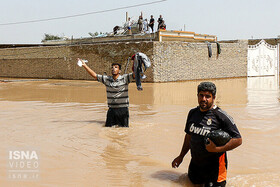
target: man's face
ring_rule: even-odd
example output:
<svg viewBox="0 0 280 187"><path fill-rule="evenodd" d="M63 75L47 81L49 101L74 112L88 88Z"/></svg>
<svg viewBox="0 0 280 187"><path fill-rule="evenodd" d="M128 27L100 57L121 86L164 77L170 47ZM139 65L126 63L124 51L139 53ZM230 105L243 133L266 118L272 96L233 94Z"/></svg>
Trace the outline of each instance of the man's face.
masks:
<svg viewBox="0 0 280 187"><path fill-rule="evenodd" d="M116 75L120 73L120 70L118 65L113 65L112 68L112 75Z"/></svg>
<svg viewBox="0 0 280 187"><path fill-rule="evenodd" d="M212 108L213 104L214 104L215 96L214 97L210 91L200 91L197 96L198 96L198 101L200 108L200 110L204 112L205 111L207 111Z"/></svg>

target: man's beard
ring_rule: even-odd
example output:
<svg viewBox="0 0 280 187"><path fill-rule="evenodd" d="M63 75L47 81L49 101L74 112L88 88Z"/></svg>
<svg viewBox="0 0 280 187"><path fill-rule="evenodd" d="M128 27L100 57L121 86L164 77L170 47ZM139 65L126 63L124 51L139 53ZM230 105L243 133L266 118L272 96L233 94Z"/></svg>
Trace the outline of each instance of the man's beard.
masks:
<svg viewBox="0 0 280 187"><path fill-rule="evenodd" d="M202 110L209 110L211 108L212 104L213 103L205 102L200 102L199 105Z"/></svg>

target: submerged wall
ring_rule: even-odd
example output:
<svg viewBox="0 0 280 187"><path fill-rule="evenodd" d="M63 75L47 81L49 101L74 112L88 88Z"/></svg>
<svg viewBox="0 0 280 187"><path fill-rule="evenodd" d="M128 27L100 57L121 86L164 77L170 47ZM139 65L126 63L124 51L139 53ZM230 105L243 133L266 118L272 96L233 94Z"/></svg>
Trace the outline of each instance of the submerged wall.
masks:
<svg viewBox="0 0 280 187"><path fill-rule="evenodd" d="M248 45L247 41L238 41L234 43L220 43L221 49L221 54L217 55L217 47L216 43L211 43L212 52L212 56L213 57L209 58L207 44L205 43L197 43L175 42L155 42L154 49L154 82L176 81L185 80L203 79L222 78L239 77L243 77L247 76L247 49Z"/></svg>
<svg viewBox="0 0 280 187"><path fill-rule="evenodd" d="M32 78L63 79L93 79L84 70L76 65L77 57L89 60L88 65L99 74L103 74L105 72L110 75L111 73L111 63L116 62L121 63L124 71L127 58L138 51L145 53L149 56L152 62L152 67L148 69L146 74L148 77L146 81L151 82L161 82L217 78L242 77L247 76L247 41L238 41L234 43L221 43L221 54L217 57L217 51L216 44L212 42L212 57L208 58L208 51L207 44L203 43L171 42L125 42L115 43L93 44L74 45L70 46L34 47L12 48L0 49L0 77ZM131 72L131 64L127 71Z"/></svg>

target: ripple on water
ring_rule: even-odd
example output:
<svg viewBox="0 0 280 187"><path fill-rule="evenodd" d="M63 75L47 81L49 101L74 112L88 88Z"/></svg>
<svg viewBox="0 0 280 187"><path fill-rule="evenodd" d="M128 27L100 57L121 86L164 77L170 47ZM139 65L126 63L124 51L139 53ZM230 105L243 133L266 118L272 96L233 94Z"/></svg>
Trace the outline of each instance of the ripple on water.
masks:
<svg viewBox="0 0 280 187"><path fill-rule="evenodd" d="M233 187L249 187L247 186L254 187L274 187L279 186L280 182L280 173L257 173L259 174L254 174L238 175L234 177L228 179L228 186Z"/></svg>

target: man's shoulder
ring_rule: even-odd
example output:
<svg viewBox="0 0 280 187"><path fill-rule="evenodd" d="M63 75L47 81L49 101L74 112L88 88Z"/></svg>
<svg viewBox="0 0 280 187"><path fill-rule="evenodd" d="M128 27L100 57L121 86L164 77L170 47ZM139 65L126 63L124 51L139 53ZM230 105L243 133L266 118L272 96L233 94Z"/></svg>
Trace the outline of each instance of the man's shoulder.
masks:
<svg viewBox="0 0 280 187"><path fill-rule="evenodd" d="M217 106L214 108L213 109L214 114L218 116L220 119L224 121L224 120L228 120L232 123L234 124L233 118L225 111L219 107Z"/></svg>
<svg viewBox="0 0 280 187"><path fill-rule="evenodd" d="M189 110L189 115L193 114L194 113L199 111L199 107L197 107L199 106L195 107Z"/></svg>
<svg viewBox="0 0 280 187"><path fill-rule="evenodd" d="M191 110L190 108L190 113L191 111L195 111L199 110L199 108L197 105L195 108L194 106Z"/></svg>
<svg viewBox="0 0 280 187"><path fill-rule="evenodd" d="M105 74L101 75L103 74L97 74L97 76L100 76L106 78L111 78L113 77Z"/></svg>
<svg viewBox="0 0 280 187"><path fill-rule="evenodd" d="M132 73L127 73L119 76L122 77L120 78L126 77L134 74Z"/></svg>
<svg viewBox="0 0 280 187"><path fill-rule="evenodd" d="M122 74L124 75L119 75L118 79L120 80L130 75L128 74Z"/></svg>
<svg viewBox="0 0 280 187"><path fill-rule="evenodd" d="M108 81L112 82L113 81L113 77L111 76L105 75L97 74L97 80L104 83Z"/></svg>
<svg viewBox="0 0 280 187"><path fill-rule="evenodd" d="M215 114L222 116L227 115L227 114L224 110L219 107L215 105L212 109Z"/></svg>
<svg viewBox="0 0 280 187"><path fill-rule="evenodd" d="M117 81L118 82L121 84L123 83L127 84L131 82L133 77L132 78L133 74L134 73L128 73L130 74L126 74L120 75L118 76Z"/></svg>

